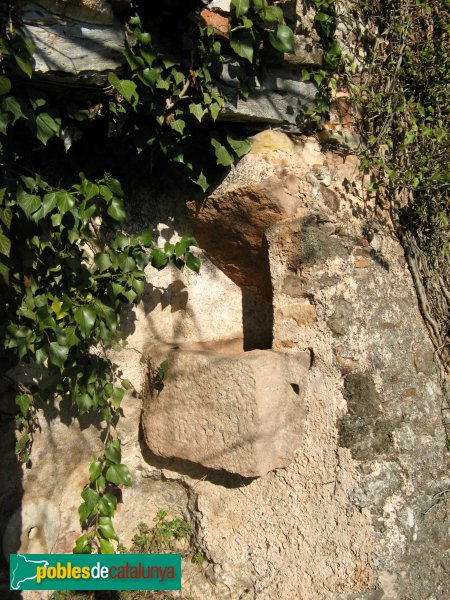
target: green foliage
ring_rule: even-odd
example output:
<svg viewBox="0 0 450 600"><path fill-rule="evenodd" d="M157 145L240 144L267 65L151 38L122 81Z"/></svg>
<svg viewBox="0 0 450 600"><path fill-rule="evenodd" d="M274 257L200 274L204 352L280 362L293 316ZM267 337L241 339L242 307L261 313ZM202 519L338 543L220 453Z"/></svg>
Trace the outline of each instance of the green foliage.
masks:
<svg viewBox="0 0 450 600"><path fill-rule="evenodd" d="M332 77L340 69L342 58L342 52L338 41L334 36L337 23L335 4L334 0L312 0L316 13L314 19L314 25L320 36L324 52L323 66L303 68L300 74L300 78L304 81L313 81L317 86L319 91L314 108L309 108L305 110L304 117L304 124L305 128L315 129L321 123L328 113L329 109L329 101L330 89L336 85L336 80Z"/></svg>
<svg viewBox="0 0 450 600"><path fill-rule="evenodd" d="M168 244L162 249L152 246L151 232L129 235L119 228L126 218L123 194L119 182L109 177L91 183L81 172L79 182L67 190L54 189L38 177L20 176L16 187L4 188L1 209L9 218L2 218L3 255L0 259L3 301L2 318L7 323L3 341L9 356L25 362L34 362L59 375L56 392L69 395L82 413L99 409L107 422L119 407L123 389L114 387L111 382L109 361L91 350L95 345L113 346L120 341L118 325L122 305L139 301L144 288L144 268L150 263L161 269L171 260L182 269L186 266L198 272L199 262L189 249L197 243L192 236L187 236L175 245Z"/></svg>
<svg viewBox="0 0 450 600"><path fill-rule="evenodd" d="M444 279L448 273L449 241L448 237L450 173L450 65L449 45L450 41L450 4L446 2L416 0L411 6L403 0L391 0L381 6L379 2L371 3L360 0L360 10L365 16L375 20L378 29L364 41L369 49L370 65L363 74L361 85L352 87L354 99L362 107L366 129L367 150L362 158L362 168L371 168L375 173L376 180L371 190L380 196L386 188L402 192L402 206L397 207L398 215L403 225L413 230L421 248L427 253L431 264Z"/></svg>
<svg viewBox="0 0 450 600"><path fill-rule="evenodd" d="M216 123L225 98L214 84L227 55L247 62L248 82L241 91L246 94L261 64L259 51L267 46L278 52L293 52L293 33L285 23L282 8L266 0L234 1L227 31L221 35L201 18L201 8L190 3L175 16L171 2L156 13L146 2L134 2L136 12L129 20L125 56L129 70L124 77L110 72L103 105L82 106L72 99L61 101L57 94L44 94L33 78L33 45L14 21L1 24L0 39L0 290L3 302L0 311L0 358L6 368L22 363L38 365L45 375L40 386L20 387L17 399L18 458L28 464L34 432L38 426L37 407L58 395L69 399L79 415L96 411L106 423L104 454L90 461L90 483L83 491L79 512L83 533L75 544L74 553L113 552L117 538L112 522L117 505L118 487L131 485L130 473L121 460L120 441L113 434L126 390L132 392L131 382L119 379L106 351L122 344L119 323L122 307L139 302L144 290L146 265L161 269L171 262L181 270L187 268L198 273L201 263L193 248L198 244L190 234L161 248L152 243L152 231L129 233L127 226L127 198L120 182L108 172L89 177L79 169L62 178L41 166L40 156L54 156L57 162L65 162L67 149L63 142L72 127L80 127L79 132L87 131L94 118L108 126L108 131L151 163L157 155L183 167L192 181L205 190L209 187L206 162L228 168L251 149L248 140ZM160 513L152 535L160 544L189 534L183 521L167 520ZM166 360L152 374L155 384L162 384L169 367Z"/></svg>
<svg viewBox="0 0 450 600"><path fill-rule="evenodd" d="M171 551L177 541L189 538L192 532L191 527L187 521L177 517L169 519L166 511L160 509L154 519L155 524L152 528L143 523L138 524L138 533L132 538L132 551L138 553L159 553Z"/></svg>
<svg viewBox="0 0 450 600"><path fill-rule="evenodd" d="M20 393L16 397L16 404L20 410L15 417L15 424L18 437L15 447L16 454L20 462L27 463L30 459L30 454L33 441L33 434L38 427L38 421L33 396L27 388L20 386Z"/></svg>
<svg viewBox="0 0 450 600"><path fill-rule="evenodd" d="M37 365L47 374L42 383L29 389L20 384L16 401L18 409L16 420L18 435L16 451L21 462L29 463L33 434L38 425L36 406L51 399L56 395L69 397L79 416L96 410L107 424L104 455L90 463L90 484L83 492L83 503L80 507L80 520L85 532L77 541L74 552L114 552L111 541L117 538L111 521L117 502L114 492L118 486L132 484L127 467L120 462L120 440L112 438L111 428L118 419L125 391L133 388L128 380L118 381L106 349L120 344L119 322L122 306L139 302L145 287L144 269L149 263L160 270L172 261L179 269L189 268L198 273L201 261L190 249L198 244L192 236L186 235L179 242L159 248L153 244L151 231L130 234L125 229L127 217L125 194L119 181L108 174L101 179L91 180L82 173L67 187L50 183L19 161L20 154L46 145L52 140L65 152L60 137L65 114L32 87L23 87L23 78L13 85L17 69L28 77L32 75L32 45L17 28L11 27L1 35L0 88L0 289L3 301L0 311L0 358L7 367L25 363ZM133 104L135 84L119 87L120 92ZM111 83L117 83L112 74Z"/></svg>
<svg viewBox="0 0 450 600"><path fill-rule="evenodd" d="M95 547L98 552L111 554L115 552L114 547L111 542L118 539L113 526L112 521L117 505L117 487L121 485L131 486L131 478L128 468L121 461L121 441L116 437L106 445L104 455L92 460L89 467L89 473L90 483L86 486L81 495L84 501L78 508L81 526L88 531L79 537L73 550L74 553L91 553ZM119 405L125 390L116 389L117 400Z"/></svg>
<svg viewBox="0 0 450 600"><path fill-rule="evenodd" d="M258 49L268 42L276 50L282 53L292 53L294 49L294 32L285 24L283 11L280 6L273 6L266 0L232 0L231 4L230 45L236 54L254 65L258 65L260 59Z"/></svg>
<svg viewBox="0 0 450 600"><path fill-rule="evenodd" d="M279 6L272 6L265 0L236 0L232 5L228 32L219 34L213 27L202 20L200 9L187 6L177 19L173 12L156 14L137 3L137 12L128 20L131 34L125 54L129 69L128 78L120 79L113 73L109 75L109 81L114 91L114 100L109 103L111 117L121 131L135 146L138 152L150 151L164 156L183 167L191 180L205 191L209 187L206 172L198 158L204 155L204 147L210 145L214 151L216 165L229 167L250 150L249 142L215 124L224 102L224 95L214 83L214 77L219 73L226 54L245 59L249 65L249 79L253 78L260 66L260 49L266 42L281 52L293 52L293 32L284 22L283 11ZM173 35L161 35L168 30ZM244 81L243 95L247 92Z"/></svg>

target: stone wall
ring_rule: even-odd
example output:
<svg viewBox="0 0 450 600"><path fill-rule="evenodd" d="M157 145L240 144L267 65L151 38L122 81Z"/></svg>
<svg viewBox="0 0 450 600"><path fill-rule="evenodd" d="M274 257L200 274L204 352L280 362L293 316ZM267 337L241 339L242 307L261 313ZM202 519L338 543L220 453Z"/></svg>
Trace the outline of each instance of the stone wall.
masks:
<svg viewBox="0 0 450 600"><path fill-rule="evenodd" d="M448 485L440 410L442 399L440 372L422 321L402 250L385 215L363 200L363 188L356 157L323 150L313 137L294 142L282 133L266 131L253 137L253 151L234 168L205 206L209 220L220 222L224 237L237 225L233 212L227 222L229 204L246 197L242 219L251 222L252 209L273 215L264 234L270 267L274 338L270 350L243 352L242 289L213 264L227 265L223 249L218 255L213 242L201 252L205 260L200 274L149 270L145 300L125 318L129 348L112 355L118 366L144 396L143 431L139 428L141 397L127 396L119 432L124 442L124 461L131 466L134 484L124 492L115 523L125 545L130 542L136 524L160 508L185 516L195 525L197 545L209 560L202 568L186 565L185 593L199 599L274 598L335 599L414 598L447 598L448 588L445 517ZM69 552L79 530L75 510L86 476L89 455L99 450L98 422L73 423L66 406L40 416L44 428L33 449L34 470L24 471L22 508L9 518L4 538L4 550ZM146 373L135 350L147 350L156 362L168 355L172 370L162 392L145 387ZM281 215L259 199L258 190L270 188L276 180L290 213ZM158 225L162 238L176 239L189 225L182 216ZM239 262L230 247L233 269L251 273L244 251ZM261 352L261 371L246 368ZM281 361L289 360L289 370L277 368Z"/></svg>

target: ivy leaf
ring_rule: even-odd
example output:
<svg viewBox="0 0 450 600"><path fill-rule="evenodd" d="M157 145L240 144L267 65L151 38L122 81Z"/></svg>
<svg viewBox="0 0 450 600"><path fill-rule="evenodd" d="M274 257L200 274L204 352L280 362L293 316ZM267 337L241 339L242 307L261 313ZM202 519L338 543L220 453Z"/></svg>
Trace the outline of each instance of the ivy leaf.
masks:
<svg viewBox="0 0 450 600"><path fill-rule="evenodd" d="M232 35L230 40L230 44L235 53L239 56L246 59L251 63L253 62L254 48L253 44L254 42L254 38L252 34L246 31L238 31Z"/></svg>
<svg viewBox="0 0 450 600"><path fill-rule="evenodd" d="M101 475L102 469L102 463L100 460L96 459L97 460L94 460L90 463L89 468L90 481L93 482Z"/></svg>
<svg viewBox="0 0 450 600"><path fill-rule="evenodd" d="M3 234L3 233L0 227L0 253L8 257L10 256L11 245L11 241L7 236Z"/></svg>
<svg viewBox="0 0 450 600"><path fill-rule="evenodd" d="M164 381L167 377L167 376L169 369L169 363L167 359L160 363L160 364L157 371L157 376L160 382Z"/></svg>
<svg viewBox="0 0 450 600"><path fill-rule="evenodd" d="M262 17L264 22L269 25L275 23L282 23L284 16L283 11L280 7L274 6L269 6L262 11Z"/></svg>
<svg viewBox="0 0 450 600"><path fill-rule="evenodd" d="M137 86L133 81L129 80L120 80L115 73L111 72L108 76L108 80L111 85L116 89L123 98L129 102L134 109L136 108L139 98L137 91Z"/></svg>
<svg viewBox="0 0 450 600"><path fill-rule="evenodd" d="M189 234L185 234L179 242L175 246L175 258L178 259L184 255L190 246L194 246L198 247L198 243L195 237Z"/></svg>
<svg viewBox="0 0 450 600"><path fill-rule="evenodd" d="M60 132L61 122L61 118L54 118L47 113L41 113L36 116L35 122L36 124L36 136L45 146L49 139L55 136L58 136Z"/></svg>
<svg viewBox="0 0 450 600"><path fill-rule="evenodd" d="M90 514L97 510L97 506L100 498L97 491L89 487L87 487L82 491L81 496L85 502L88 510Z"/></svg>
<svg viewBox="0 0 450 600"><path fill-rule="evenodd" d="M115 196L123 197L125 196L124 192L120 183L117 179L109 177L105 182L108 188L112 191Z"/></svg>
<svg viewBox="0 0 450 600"><path fill-rule="evenodd" d="M208 190L209 186L208 182L205 175L204 175L203 171L201 171L197 179L192 178L192 181L201 188L204 193Z"/></svg>
<svg viewBox="0 0 450 600"><path fill-rule="evenodd" d="M35 354L36 363L39 365L43 364L44 362L48 357L48 355L47 351L43 348L37 348Z"/></svg>
<svg viewBox="0 0 450 600"><path fill-rule="evenodd" d="M81 190L84 195L86 201L87 201L93 198L98 195L100 191L98 186L95 184L84 178L83 178L81 186Z"/></svg>
<svg viewBox="0 0 450 600"><path fill-rule="evenodd" d="M232 165L234 161L233 157L223 145L216 139L212 137L211 143L215 149L215 153L218 165L228 166Z"/></svg>
<svg viewBox="0 0 450 600"><path fill-rule="evenodd" d="M201 263L200 259L196 256L189 252L187 252L186 255L186 266L191 270L197 273L200 271Z"/></svg>
<svg viewBox="0 0 450 600"><path fill-rule="evenodd" d="M15 401L21 412L24 417L26 418L28 411L29 408L31 404L31 399L29 395L23 394L24 395L20 395L16 396Z"/></svg>
<svg viewBox="0 0 450 600"><path fill-rule="evenodd" d="M78 407L80 414L84 414L90 412L94 405L94 400L89 394L85 393L75 397L75 401Z"/></svg>
<svg viewBox="0 0 450 600"><path fill-rule="evenodd" d="M118 261L120 269L125 273L129 273L133 271L135 269L136 265L136 264L133 258L124 254L123 254L119 257L119 261Z"/></svg>
<svg viewBox="0 0 450 600"><path fill-rule="evenodd" d="M102 554L115 554L114 550L111 544L108 540L102 539L100 539L100 549Z"/></svg>
<svg viewBox="0 0 450 600"><path fill-rule="evenodd" d="M108 539L112 539L116 540L118 539L112 523L111 518L106 516L102 516L99 520L99 528L103 535Z"/></svg>
<svg viewBox="0 0 450 600"><path fill-rule="evenodd" d="M227 135L227 141L235 153L240 158L248 153L251 149L251 145L249 141L245 139L242 140L238 139L234 139Z"/></svg>
<svg viewBox="0 0 450 600"><path fill-rule="evenodd" d="M180 119L176 119L170 122L170 124L171 128L181 134L183 134L185 126L185 121Z"/></svg>
<svg viewBox="0 0 450 600"><path fill-rule="evenodd" d="M94 261L98 268L100 273L101 273L111 268L112 264L108 253L99 253L94 256Z"/></svg>
<svg viewBox="0 0 450 600"><path fill-rule="evenodd" d="M10 80L6 77L2 75L0 75L0 95L8 94L11 89L11 84Z"/></svg>
<svg viewBox="0 0 450 600"><path fill-rule="evenodd" d="M158 269L162 269L164 267L168 264L169 260L165 253L158 249L154 249L152 252L152 266Z"/></svg>
<svg viewBox="0 0 450 600"><path fill-rule="evenodd" d="M121 459L121 445L119 439L114 439L105 450L105 457L110 463L120 465Z"/></svg>
<svg viewBox="0 0 450 600"><path fill-rule="evenodd" d="M0 218L4 225L9 229L11 225L13 215L11 209L8 207L6 207L1 210L0 211Z"/></svg>
<svg viewBox="0 0 450 600"><path fill-rule="evenodd" d="M123 484L127 486L131 486L131 476L128 469L126 465L120 464L121 465L112 464L108 469L106 473L106 478L109 482L119 485Z"/></svg>
<svg viewBox="0 0 450 600"><path fill-rule="evenodd" d="M12 120L12 118L10 114L0 112L0 132L5 135L6 135L8 126Z"/></svg>
<svg viewBox="0 0 450 600"><path fill-rule="evenodd" d="M92 534L85 534L81 536L76 540L75 546L73 549L73 554L90 554L92 550L91 545Z"/></svg>
<svg viewBox="0 0 450 600"><path fill-rule="evenodd" d="M17 199L18 204L22 209L27 217L31 219L32 214L36 212L40 207L42 202L40 197L30 194L25 193L23 191L18 193L18 201Z"/></svg>
<svg viewBox="0 0 450 600"><path fill-rule="evenodd" d="M68 356L69 348L62 346L56 342L51 342L48 351L49 361L53 364L61 369L63 368Z"/></svg>
<svg viewBox="0 0 450 600"><path fill-rule="evenodd" d="M269 34L269 39L272 46L277 50L283 53L294 53L294 35L292 30L288 26L284 24L279 24L275 33L271 32Z"/></svg>
<svg viewBox="0 0 450 600"><path fill-rule="evenodd" d="M100 194L104 199L107 203L108 202L112 199L113 195L112 190L111 192L110 188L105 185L98 185Z"/></svg>
<svg viewBox="0 0 450 600"><path fill-rule="evenodd" d="M125 390L120 388L114 388L113 393L111 397L111 402L113 406L117 409L119 408L124 396ZM120 463L120 458L119 456L119 460L114 462Z"/></svg>
<svg viewBox="0 0 450 600"><path fill-rule="evenodd" d="M65 191L61 190L61 191L56 192L56 206L61 214L64 214L70 210L75 206L76 202L75 197Z"/></svg>
<svg viewBox="0 0 450 600"><path fill-rule="evenodd" d="M13 125L18 119L22 118L26 119L28 118L23 110L24 106L23 105L23 101L12 96L9 96L2 100L2 108L10 113L14 116L12 123Z"/></svg>
<svg viewBox="0 0 450 600"><path fill-rule="evenodd" d="M132 71L135 71L143 67L145 63L144 63L143 59L137 56L127 48L125 48L123 52L124 55Z"/></svg>
<svg viewBox="0 0 450 600"><path fill-rule="evenodd" d="M103 515L109 516L113 516L115 511L115 508L109 503L107 501L103 496L100 500L99 505L99 512Z"/></svg>
<svg viewBox="0 0 450 600"><path fill-rule="evenodd" d="M152 52L145 48L140 48L140 53L142 57L149 66L151 67L153 63L156 59L157 58L156 54Z"/></svg>
<svg viewBox="0 0 450 600"><path fill-rule="evenodd" d="M121 380L121 384L124 389L128 391L134 388L133 387L133 386L129 380L125 379L123 380Z"/></svg>
<svg viewBox="0 0 450 600"><path fill-rule="evenodd" d="M141 296L144 290L145 286L145 282L141 279L134 279L132 286L138 296Z"/></svg>
<svg viewBox="0 0 450 600"><path fill-rule="evenodd" d="M158 68L151 68L147 67L138 72L138 76L144 85L149 86L153 88L154 84L157 82L161 75L162 69Z"/></svg>
<svg viewBox="0 0 450 600"><path fill-rule="evenodd" d="M56 315L58 315L61 311L62 306L62 302L56 297L55 297L51 305L51 308Z"/></svg>
<svg viewBox="0 0 450 600"><path fill-rule="evenodd" d="M92 307L88 306L81 306L76 308L74 312L74 317L75 321L79 326L85 339L90 333L95 323L96 318L96 314Z"/></svg>
<svg viewBox="0 0 450 600"><path fill-rule="evenodd" d="M221 105L218 103L214 102L210 104L208 108L213 121L216 121L217 118L220 113L221 109Z"/></svg>
<svg viewBox="0 0 450 600"><path fill-rule="evenodd" d="M45 194L43 198L41 211L42 215L42 219L43 218L56 207L57 203L57 194L54 192L50 192L52 193Z"/></svg>
<svg viewBox="0 0 450 600"><path fill-rule="evenodd" d="M232 4L235 8L236 16L239 17L244 15L248 12L250 3L249 0L232 0Z"/></svg>
<svg viewBox="0 0 450 600"><path fill-rule="evenodd" d="M106 491L103 495L102 500L104 500L109 506L112 514L113 514L116 508L117 504L117 497L112 494Z"/></svg>
<svg viewBox="0 0 450 600"><path fill-rule="evenodd" d="M150 246L153 238L153 232L150 228L138 236L138 241L144 246Z"/></svg>
<svg viewBox="0 0 450 600"><path fill-rule="evenodd" d="M86 503L82 503L78 508L78 511L81 525L82 524L86 524L89 518L90 514L90 512L88 508Z"/></svg>
<svg viewBox="0 0 450 600"><path fill-rule="evenodd" d="M6 285L9 285L9 276L10 268L2 261L0 261L0 275L3 279Z"/></svg>
<svg viewBox="0 0 450 600"><path fill-rule="evenodd" d="M194 115L199 122L201 122L204 115L207 111L201 104L192 103L189 105L189 109L190 113Z"/></svg>
<svg viewBox="0 0 450 600"><path fill-rule="evenodd" d="M107 210L109 216L116 221L120 222L124 222L127 217L124 205L123 200L119 198L113 198Z"/></svg>
<svg viewBox="0 0 450 600"><path fill-rule="evenodd" d="M255 8L258 12L266 8L267 6L267 0L254 0L254 6Z"/></svg>
<svg viewBox="0 0 450 600"><path fill-rule="evenodd" d="M20 69L30 78L32 77L33 69L31 64L28 60L24 59L21 57L16 53L15 52L14 57L16 62Z"/></svg>

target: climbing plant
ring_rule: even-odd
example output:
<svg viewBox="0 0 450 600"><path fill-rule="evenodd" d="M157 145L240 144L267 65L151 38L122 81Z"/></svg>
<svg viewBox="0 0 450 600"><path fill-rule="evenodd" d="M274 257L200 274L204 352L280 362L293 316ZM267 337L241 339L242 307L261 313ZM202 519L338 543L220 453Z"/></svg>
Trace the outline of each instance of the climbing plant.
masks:
<svg viewBox="0 0 450 600"><path fill-rule="evenodd" d="M155 11L149 2L133 2L128 20L125 56L128 66L127 74L108 73L109 86L94 95L94 101L81 97L68 98L46 89L33 76L33 43L25 34L12 2L2 9L0 40L0 291L3 300L0 310L0 358L4 369L27 363L41 368L39 385L18 384L16 425L18 432L16 451L21 461L29 465L34 432L38 426L38 407L57 396L69 398L78 415L97 412L104 422L104 451L89 464L89 481L82 493L79 515L83 533L76 542L74 553L114 552L112 541L117 540L112 520L117 506L117 486L131 485L131 476L121 457L121 443L115 432L125 392L132 389L130 381L120 378L106 351L123 343L119 325L122 307L139 302L145 287L144 269L150 264L160 270L171 262L181 269L200 270L200 261L192 249L198 244L191 235L158 248L149 230L131 234L127 223L127 196L119 179L109 172L90 175L77 168L76 153L67 153L78 144L71 131L90 137L108 131L126 147L129 154L144 157L150 168L161 156L182 167L190 179L206 191L208 162L200 161L205 143L210 145L215 165L228 166L249 151L249 143L233 130L216 123L225 95L212 81L229 54L245 62L248 75L240 93L247 93L261 65L260 52L267 43L277 52L293 51L293 31L286 25L281 7L266 0L232 0L232 11L222 30L209 22L200 2L171 0ZM154 378L163 378L168 366L165 362L155 371Z"/></svg>
<svg viewBox="0 0 450 600"><path fill-rule="evenodd" d="M361 131L365 144L362 153L361 169L370 169L373 178L369 190L381 205L389 207L400 238L405 248L407 260L417 289L419 302L432 339L443 360L448 364L448 313L450 304L448 260L449 256L450 128L450 2L390 0L370 2L357 0L354 11L366 26L361 41L366 50L368 60L361 66L358 81L351 76L348 83L354 101L362 112Z"/></svg>
<svg viewBox="0 0 450 600"><path fill-rule="evenodd" d="M318 88L318 93L314 107L305 109L303 119L305 128L315 130L321 124L328 113L329 109L331 89L337 85L333 75L339 71L342 63L342 53L340 45L335 35L337 24L336 4L334 0L310 0L315 9L314 24L320 37L324 52L322 65L315 67L303 67L301 71L300 76L303 81L314 81Z"/></svg>
<svg viewBox="0 0 450 600"><path fill-rule="evenodd" d="M225 90L212 80L220 76L224 64L232 58L238 61L244 76L240 93L246 96L261 66L261 52L267 44L279 53L294 52L294 33L285 23L282 8L264 0L232 0L230 16L223 16L199 7L199 2L172 3L166 8L162 7L156 12L144 2L135 2L136 12L130 17L128 42L125 54L129 69L128 78L122 80L114 73L109 74L109 82L116 92L115 98L108 106L120 131L131 140L139 152L149 148L153 153L159 153L182 166L192 181L206 191L209 185L200 156L204 154L204 148L209 146L217 164L227 168L251 149L248 141L225 128L215 125L226 98Z"/></svg>

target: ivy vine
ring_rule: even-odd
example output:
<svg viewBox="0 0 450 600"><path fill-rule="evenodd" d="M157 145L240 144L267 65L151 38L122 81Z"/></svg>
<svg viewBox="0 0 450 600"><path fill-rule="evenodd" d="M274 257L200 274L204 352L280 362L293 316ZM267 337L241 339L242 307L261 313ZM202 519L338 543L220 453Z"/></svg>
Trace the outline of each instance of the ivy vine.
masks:
<svg viewBox="0 0 450 600"><path fill-rule="evenodd" d="M69 145L78 143L65 135L72 127L89 136L92 122L96 119L126 145L127 151L145 158L150 166L161 156L182 167L189 178L204 190L208 189L207 166L200 160L207 142L216 165L228 167L251 149L247 139L217 122L225 98L213 78L227 55L236 56L248 64L248 75L240 93L246 94L261 65L260 52L267 43L278 52L293 52L293 32L286 24L281 6L267 0L232 0L231 14L225 18L223 30L209 23L200 2L186 2L178 17L172 1L156 15L147 2L133 2L127 24L127 74L112 72L108 74L108 85L92 100L61 101L57 93L45 93L33 74L33 44L22 29L11 1L1 22L0 41L0 290L3 300L0 310L0 359L5 370L18 365L33 364L44 373L39 385L17 384L17 456L28 465L40 406L56 397L68 397L79 415L97 412L105 423L103 453L90 460L89 481L82 493L79 515L83 532L74 546L74 553L113 553L117 537L112 521L117 505L117 486L131 486L131 476L121 457L121 443L115 432L125 391L132 391L132 384L118 375L106 351L124 344L119 325L122 307L138 303L145 288L145 269L149 264L160 270L171 262L181 269L200 270L200 262L192 248L198 244L190 234L161 248L154 243L151 230L130 234L127 229L127 199L123 186L115 174L104 173L93 176L74 169L73 160L63 177L53 171L39 159L44 155L65 164ZM164 361L153 376L163 379L168 368Z"/></svg>

